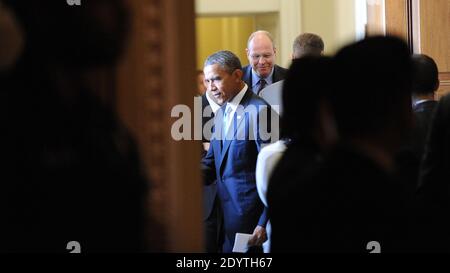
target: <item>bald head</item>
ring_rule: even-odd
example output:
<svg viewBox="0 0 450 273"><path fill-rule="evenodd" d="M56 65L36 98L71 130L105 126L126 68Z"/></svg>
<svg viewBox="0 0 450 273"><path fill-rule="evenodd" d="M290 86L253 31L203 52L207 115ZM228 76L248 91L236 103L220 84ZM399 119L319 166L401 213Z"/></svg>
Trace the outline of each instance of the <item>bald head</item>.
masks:
<svg viewBox="0 0 450 273"><path fill-rule="evenodd" d="M264 78L270 75L272 71L274 65L276 50L272 36L269 32L265 31L256 31L249 36L248 42L246 51L249 63L258 76Z"/></svg>
<svg viewBox="0 0 450 273"><path fill-rule="evenodd" d="M275 48L273 36L267 31L263 30L259 30L254 32L250 35L247 43L247 47L250 47L250 43L255 42L252 40L256 40L256 43L261 43L259 42L264 41L266 42L270 41L270 42L273 48L274 46Z"/></svg>

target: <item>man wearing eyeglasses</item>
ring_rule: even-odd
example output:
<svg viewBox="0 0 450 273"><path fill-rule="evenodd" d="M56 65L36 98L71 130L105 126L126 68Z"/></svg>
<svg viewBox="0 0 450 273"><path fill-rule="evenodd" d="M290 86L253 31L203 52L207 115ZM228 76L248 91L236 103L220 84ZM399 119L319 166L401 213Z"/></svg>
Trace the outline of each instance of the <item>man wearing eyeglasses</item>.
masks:
<svg viewBox="0 0 450 273"><path fill-rule="evenodd" d="M248 65L243 68L244 72L243 79L255 94L259 94L264 87L284 79L287 70L275 64L276 49L274 45L273 38L269 32L260 30L262 31L257 31L251 34L248 40L246 52L250 65Z"/></svg>

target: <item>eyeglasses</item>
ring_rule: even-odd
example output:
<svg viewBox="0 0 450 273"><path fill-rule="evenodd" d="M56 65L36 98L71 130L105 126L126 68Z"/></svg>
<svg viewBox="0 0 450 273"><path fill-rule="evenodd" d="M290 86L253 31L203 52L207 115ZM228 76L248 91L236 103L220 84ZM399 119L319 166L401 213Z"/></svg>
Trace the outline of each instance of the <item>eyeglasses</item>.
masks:
<svg viewBox="0 0 450 273"><path fill-rule="evenodd" d="M275 54L270 54L271 53L267 54L263 54L259 55L259 54L250 55L251 59L255 61L259 60L260 58L264 58L262 59L267 60L273 57L274 55Z"/></svg>

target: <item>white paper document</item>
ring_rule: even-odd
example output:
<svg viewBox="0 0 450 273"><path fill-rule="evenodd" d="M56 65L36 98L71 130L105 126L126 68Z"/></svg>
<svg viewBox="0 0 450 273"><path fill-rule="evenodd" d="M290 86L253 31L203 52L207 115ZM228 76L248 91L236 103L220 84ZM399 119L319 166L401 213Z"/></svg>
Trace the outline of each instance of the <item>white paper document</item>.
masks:
<svg viewBox="0 0 450 273"><path fill-rule="evenodd" d="M246 253L248 249L248 242L252 236L252 234L238 233L236 233L234 246L232 251L238 253Z"/></svg>

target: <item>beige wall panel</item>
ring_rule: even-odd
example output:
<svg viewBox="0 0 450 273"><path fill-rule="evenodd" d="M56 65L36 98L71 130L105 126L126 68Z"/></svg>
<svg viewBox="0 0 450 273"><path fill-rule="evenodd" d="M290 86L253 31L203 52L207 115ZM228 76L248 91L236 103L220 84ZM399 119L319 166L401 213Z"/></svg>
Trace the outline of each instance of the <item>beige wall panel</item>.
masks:
<svg viewBox="0 0 450 273"><path fill-rule="evenodd" d="M198 17L196 20L196 34L197 56L197 69L202 70L205 59L211 54L220 50L229 50L235 53L240 59L243 65L248 64L247 58L245 52L248 37L255 30L255 20L253 16L234 16L232 17Z"/></svg>
<svg viewBox="0 0 450 273"><path fill-rule="evenodd" d="M440 72L441 85L439 90L440 94L446 93L450 92L450 0L435 0L431 1L427 0L420 0L420 24L421 46L421 52L430 56L436 61Z"/></svg>

